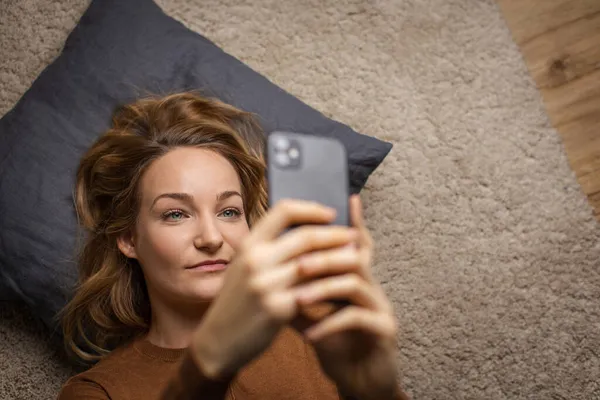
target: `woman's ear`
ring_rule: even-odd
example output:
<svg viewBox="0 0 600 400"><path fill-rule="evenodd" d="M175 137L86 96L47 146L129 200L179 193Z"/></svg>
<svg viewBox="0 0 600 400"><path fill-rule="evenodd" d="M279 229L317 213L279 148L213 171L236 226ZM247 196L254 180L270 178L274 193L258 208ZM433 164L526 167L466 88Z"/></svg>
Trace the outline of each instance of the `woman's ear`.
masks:
<svg viewBox="0 0 600 400"><path fill-rule="evenodd" d="M129 258L136 259L138 258L134 242L134 238L132 232L128 232L121 235L117 238L117 243L118 247L122 254Z"/></svg>

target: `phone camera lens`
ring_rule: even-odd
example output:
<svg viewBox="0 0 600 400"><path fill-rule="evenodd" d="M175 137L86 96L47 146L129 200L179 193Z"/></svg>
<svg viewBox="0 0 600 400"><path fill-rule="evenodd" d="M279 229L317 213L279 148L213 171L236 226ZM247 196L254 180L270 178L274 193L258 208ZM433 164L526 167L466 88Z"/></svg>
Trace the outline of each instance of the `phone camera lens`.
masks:
<svg viewBox="0 0 600 400"><path fill-rule="evenodd" d="M290 143L288 139L284 137L277 137L274 143L274 148L278 151L286 151L290 147Z"/></svg>
<svg viewBox="0 0 600 400"><path fill-rule="evenodd" d="M298 159L298 158L300 154L298 149L294 147L294 148L289 149L288 154L290 158L294 160Z"/></svg>
<svg viewBox="0 0 600 400"><path fill-rule="evenodd" d="M277 164L283 167L285 167L289 165L290 163L290 161L287 155L288 154L281 152L283 153L277 153L275 157L276 157L276 160Z"/></svg>

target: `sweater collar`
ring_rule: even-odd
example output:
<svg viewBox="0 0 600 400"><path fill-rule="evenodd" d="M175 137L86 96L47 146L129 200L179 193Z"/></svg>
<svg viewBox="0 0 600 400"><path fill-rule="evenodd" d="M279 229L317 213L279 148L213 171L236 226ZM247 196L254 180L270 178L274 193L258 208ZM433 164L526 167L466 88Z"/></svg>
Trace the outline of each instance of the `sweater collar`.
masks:
<svg viewBox="0 0 600 400"><path fill-rule="evenodd" d="M134 344L134 348L144 355L153 358L160 359L166 361L177 361L181 359L187 349L185 348L168 348L156 346L146 339L144 338L137 340Z"/></svg>

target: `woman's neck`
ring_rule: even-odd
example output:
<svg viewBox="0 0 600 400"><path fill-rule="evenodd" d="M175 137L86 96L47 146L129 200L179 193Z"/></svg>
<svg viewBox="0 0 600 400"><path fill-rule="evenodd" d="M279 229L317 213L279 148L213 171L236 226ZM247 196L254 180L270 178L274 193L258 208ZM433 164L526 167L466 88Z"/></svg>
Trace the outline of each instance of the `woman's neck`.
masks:
<svg viewBox="0 0 600 400"><path fill-rule="evenodd" d="M184 306L180 305L166 304L159 301L151 301L151 307L152 311L150 327L146 339L151 343L157 346L165 348L185 348L189 346L193 335L201 321L210 303L203 303Z"/></svg>

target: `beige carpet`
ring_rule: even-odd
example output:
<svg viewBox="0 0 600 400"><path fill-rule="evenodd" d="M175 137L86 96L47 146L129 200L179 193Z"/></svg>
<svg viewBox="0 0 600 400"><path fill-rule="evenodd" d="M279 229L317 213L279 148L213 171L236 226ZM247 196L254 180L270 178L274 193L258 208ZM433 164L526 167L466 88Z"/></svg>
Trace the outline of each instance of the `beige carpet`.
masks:
<svg viewBox="0 0 600 400"><path fill-rule="evenodd" d="M392 141L396 146L382 167L373 175L364 193L368 219L378 244L377 272L394 301L402 329L399 344L404 384L414 399L600 399L600 232L567 164L558 134L549 125L539 96L493 0L224 0L218 1L160 0L166 11L211 39L311 105L362 132ZM87 0L0 0L0 112L6 112L59 50L64 39L85 8ZM70 371L57 358L43 331L22 311L5 304L0 307L0 399L52 398Z"/></svg>

